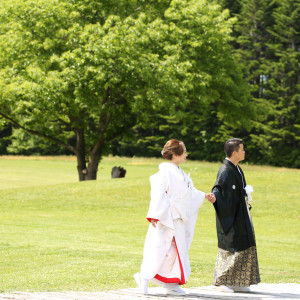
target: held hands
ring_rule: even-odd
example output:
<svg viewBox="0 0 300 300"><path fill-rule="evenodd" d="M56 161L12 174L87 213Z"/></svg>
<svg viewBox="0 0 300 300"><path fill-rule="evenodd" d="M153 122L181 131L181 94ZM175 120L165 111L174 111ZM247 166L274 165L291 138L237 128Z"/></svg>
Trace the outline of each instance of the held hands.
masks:
<svg viewBox="0 0 300 300"><path fill-rule="evenodd" d="M215 195L212 193L208 193L210 194L205 194L205 198L207 198L207 199L210 203L214 203L216 200Z"/></svg>

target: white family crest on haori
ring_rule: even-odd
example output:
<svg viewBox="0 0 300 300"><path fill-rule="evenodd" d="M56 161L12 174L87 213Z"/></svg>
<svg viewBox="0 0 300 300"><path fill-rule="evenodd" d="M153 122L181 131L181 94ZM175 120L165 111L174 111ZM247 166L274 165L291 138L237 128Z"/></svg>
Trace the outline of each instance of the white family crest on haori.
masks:
<svg viewBox="0 0 300 300"><path fill-rule="evenodd" d="M159 167L159 172L150 177L151 189L151 198L149 210L147 216L148 220L154 219L158 221L156 228L150 225L147 234L145 242L143 262L141 268L141 274L144 278L153 280L159 283L174 283L185 284L191 272L188 253L192 241L199 208L202 204L205 198L205 194L195 188L191 179L180 167L172 163L162 163Z"/></svg>

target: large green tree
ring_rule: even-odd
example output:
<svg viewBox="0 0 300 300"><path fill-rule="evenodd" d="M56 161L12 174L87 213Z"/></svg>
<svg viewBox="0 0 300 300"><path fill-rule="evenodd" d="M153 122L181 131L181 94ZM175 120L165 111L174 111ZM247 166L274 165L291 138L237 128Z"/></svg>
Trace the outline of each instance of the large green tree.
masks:
<svg viewBox="0 0 300 300"><path fill-rule="evenodd" d="M158 111L175 115L182 119L185 109L192 104L199 108L208 106L218 99L220 111L217 113L230 121L243 112L248 103L248 97L232 88L240 73L232 67L231 51L228 45L233 20L215 4L205 0L157 1L92 1L25 0L0 2L0 116L29 133L43 137L72 151L77 157L77 167L80 180L96 179L99 161L112 141L126 132L138 122L149 123L152 115Z"/></svg>
<svg viewBox="0 0 300 300"><path fill-rule="evenodd" d="M271 39L266 43L272 53L273 59L264 58L263 64L265 77L264 91L268 100L268 105L272 104L272 110L269 110L262 128L263 133L257 137L255 137L258 144L265 142L268 146L269 151L265 151L265 155L271 164L275 164L285 166L300 167L300 85L299 81L300 67L300 2L292 0L277 0L277 7L273 10L272 15L274 22L268 29Z"/></svg>
<svg viewBox="0 0 300 300"><path fill-rule="evenodd" d="M160 113L153 116L151 124L147 125L140 123L131 130L131 135L122 138L113 144L112 150L114 154L150 156L157 156L166 140L172 138L178 138L185 141L191 158L215 161L224 158L223 145L225 140L233 136L235 132L246 132L251 129L249 120L254 118L253 106L249 103L250 95L248 86L243 77L241 68L236 57L233 52L231 32L230 28L225 28L226 32L221 39L218 33L222 33L222 29L216 32L214 22L206 22L210 12L203 16L199 15L202 25L198 30L198 37L200 45L193 54L193 60L199 70L205 70L208 80L206 85L194 83L197 88L196 98L190 95L188 105L181 109L179 113L173 115ZM219 16L229 16L229 11L221 11L220 6L214 5L215 10L219 11ZM212 39L201 40L204 25L207 37L211 35ZM189 43L183 40L181 44L186 44L186 49L190 48ZM196 20L193 22L199 22L192 13L189 17ZM231 19L231 26L235 19ZM209 51L203 51L206 47Z"/></svg>
<svg viewBox="0 0 300 300"><path fill-rule="evenodd" d="M243 0L240 14L238 16L238 24L235 29L237 45L237 52L244 67L244 72L251 87L252 93L252 101L256 108L256 116L252 121L253 126L247 135L250 159L254 162L266 163L274 165L300 167L299 153L300 119L299 115L300 107L299 78L299 41L300 19L300 1L288 0L265 1L259 0Z"/></svg>

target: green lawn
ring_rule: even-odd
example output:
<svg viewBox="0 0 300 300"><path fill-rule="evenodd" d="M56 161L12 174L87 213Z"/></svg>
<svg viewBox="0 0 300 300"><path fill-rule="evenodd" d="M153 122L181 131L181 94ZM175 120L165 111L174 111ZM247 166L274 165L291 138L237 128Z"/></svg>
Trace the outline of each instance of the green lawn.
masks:
<svg viewBox="0 0 300 300"><path fill-rule="evenodd" d="M148 224L145 218L148 209L150 188L149 176L156 172L161 159L119 158L108 157L103 159L99 167L98 181L77 182L76 161L62 158L42 159L37 158L29 159L22 158L12 159L0 157L0 252L0 291L64 291L68 290L95 291L135 287L133 276L139 269L142 258L143 245ZM256 234L259 262L262 282L282 282L299 283L300 258L299 223L300 170L243 165L247 183L254 186L252 213ZM214 212L211 203L205 202L200 210L190 255L192 272L187 287L209 285L212 281L217 248ZM188 162L182 167L186 172L190 172L196 187L205 192L209 192L215 180L220 163ZM116 165L125 167L127 171L125 179L110 179L111 168Z"/></svg>

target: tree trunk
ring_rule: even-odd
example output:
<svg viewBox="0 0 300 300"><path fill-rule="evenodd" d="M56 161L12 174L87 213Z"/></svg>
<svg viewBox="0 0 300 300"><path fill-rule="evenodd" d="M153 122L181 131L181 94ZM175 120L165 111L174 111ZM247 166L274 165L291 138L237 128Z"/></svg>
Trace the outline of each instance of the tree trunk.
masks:
<svg viewBox="0 0 300 300"><path fill-rule="evenodd" d="M85 157L85 150L84 131L81 129L75 131L76 137L76 150L77 164L77 168L79 177L79 181L83 181L86 180L87 171Z"/></svg>
<svg viewBox="0 0 300 300"><path fill-rule="evenodd" d="M112 118L112 113L106 114L102 113L100 114L99 129L100 127L98 139L93 148L90 150L88 167L86 167L85 153L85 149L84 130L80 129L75 130L76 136L76 154L78 163L77 168L79 176L79 181L90 180L97 180L98 165L102 154L102 149L104 142L104 134Z"/></svg>
<svg viewBox="0 0 300 300"><path fill-rule="evenodd" d="M87 180L96 180L97 178L98 166L100 159L101 155L97 153L98 154L91 153L90 155L90 159L87 170L86 179Z"/></svg>
<svg viewBox="0 0 300 300"><path fill-rule="evenodd" d="M84 131L82 130L76 130L76 148L77 164L77 168L79 177L79 181L92 180L96 180L97 178L98 166L101 156L101 147L102 143L97 142L97 147L96 147L88 154L90 154L88 166L87 168L86 164L87 166L85 147L84 135Z"/></svg>
<svg viewBox="0 0 300 300"><path fill-rule="evenodd" d="M100 160L100 156L98 155L92 155L91 153L90 159L88 165L88 167L86 167L85 155L77 155L77 164L78 162L77 168L79 177L79 181L91 180L95 180L97 179L98 165Z"/></svg>

